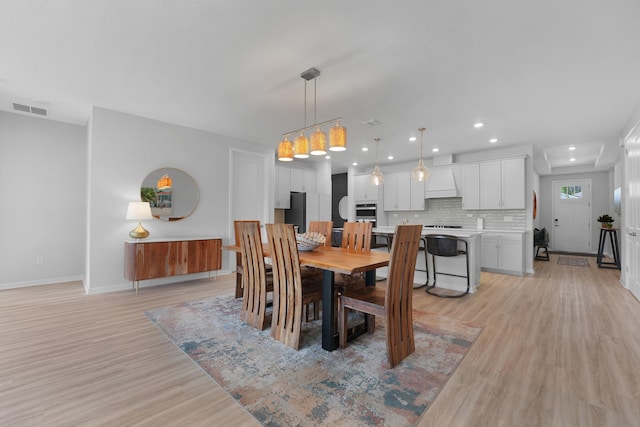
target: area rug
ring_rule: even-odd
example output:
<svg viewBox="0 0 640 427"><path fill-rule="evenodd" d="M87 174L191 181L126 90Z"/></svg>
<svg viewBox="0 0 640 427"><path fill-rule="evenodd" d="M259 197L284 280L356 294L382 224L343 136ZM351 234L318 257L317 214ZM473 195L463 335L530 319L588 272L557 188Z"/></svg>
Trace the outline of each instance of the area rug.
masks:
<svg viewBox="0 0 640 427"><path fill-rule="evenodd" d="M573 257L559 256L557 262L558 265L564 265L575 266L588 267L590 266L588 260L585 258Z"/></svg>
<svg viewBox="0 0 640 427"><path fill-rule="evenodd" d="M224 389L259 421L269 426L413 426L434 400L481 332L481 328L467 323L414 310L414 331L416 351L393 369L388 369L384 324L377 320L375 333L362 335L345 349L328 352L321 348L321 321L304 322L300 350L296 351L272 339L269 330L259 331L240 321L241 302L230 295L179 304L147 311L146 315L175 344L191 358Z"/></svg>

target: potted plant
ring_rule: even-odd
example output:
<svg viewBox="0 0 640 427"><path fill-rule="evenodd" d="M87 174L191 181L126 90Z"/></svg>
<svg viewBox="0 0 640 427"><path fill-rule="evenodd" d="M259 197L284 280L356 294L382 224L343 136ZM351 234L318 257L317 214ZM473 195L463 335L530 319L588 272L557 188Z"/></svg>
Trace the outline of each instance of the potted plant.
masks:
<svg viewBox="0 0 640 427"><path fill-rule="evenodd" d="M604 214L597 218L597 221L601 223L602 228L612 228L614 220L611 216L607 214Z"/></svg>

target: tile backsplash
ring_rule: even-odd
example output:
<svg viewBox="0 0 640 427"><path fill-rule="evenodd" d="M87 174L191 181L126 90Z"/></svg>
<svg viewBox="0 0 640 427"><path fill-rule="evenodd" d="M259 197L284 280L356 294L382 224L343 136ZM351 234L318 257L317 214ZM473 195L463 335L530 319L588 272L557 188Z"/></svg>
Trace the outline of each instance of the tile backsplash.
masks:
<svg viewBox="0 0 640 427"><path fill-rule="evenodd" d="M420 223L424 225L458 225L468 229L477 229L478 218L483 218L484 224L484 229L507 230L525 230L527 226L526 210L462 210L462 198L426 199L426 209L422 211L390 211L385 213L388 225L394 226L401 223L405 218L412 224Z"/></svg>

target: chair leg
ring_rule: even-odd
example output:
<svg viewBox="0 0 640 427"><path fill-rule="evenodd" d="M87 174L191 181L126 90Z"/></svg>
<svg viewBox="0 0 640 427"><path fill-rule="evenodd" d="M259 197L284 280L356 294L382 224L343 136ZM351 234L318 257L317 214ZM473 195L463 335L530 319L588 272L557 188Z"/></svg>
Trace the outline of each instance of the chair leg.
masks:
<svg viewBox="0 0 640 427"><path fill-rule="evenodd" d="M348 309L345 308L339 297L338 302L338 328L339 344L339 348L346 348L347 344L347 323Z"/></svg>
<svg viewBox="0 0 640 427"><path fill-rule="evenodd" d="M236 283L235 298L237 299L243 297L242 275L242 274L238 272L236 272Z"/></svg>
<svg viewBox="0 0 640 427"><path fill-rule="evenodd" d="M367 327L367 331L369 334L373 334L375 331L375 315L367 314L365 314L366 318Z"/></svg>

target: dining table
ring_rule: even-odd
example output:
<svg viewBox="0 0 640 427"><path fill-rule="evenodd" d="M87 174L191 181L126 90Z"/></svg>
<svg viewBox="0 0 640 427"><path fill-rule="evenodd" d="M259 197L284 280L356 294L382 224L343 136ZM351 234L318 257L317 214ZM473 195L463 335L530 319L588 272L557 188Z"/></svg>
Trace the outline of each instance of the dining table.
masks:
<svg viewBox="0 0 640 427"><path fill-rule="evenodd" d="M336 272L350 275L364 273L366 286L375 285L376 277L375 273L377 268L388 266L390 259L390 254L386 252L362 251L338 247L327 247L321 246L309 251L299 251L300 267L312 267L322 270L323 293L322 298L322 349L333 352L338 346L338 338L336 330L335 276ZM223 249L239 252L241 246L233 245L226 245ZM270 257L270 248L266 242L263 246L263 253L265 257Z"/></svg>

